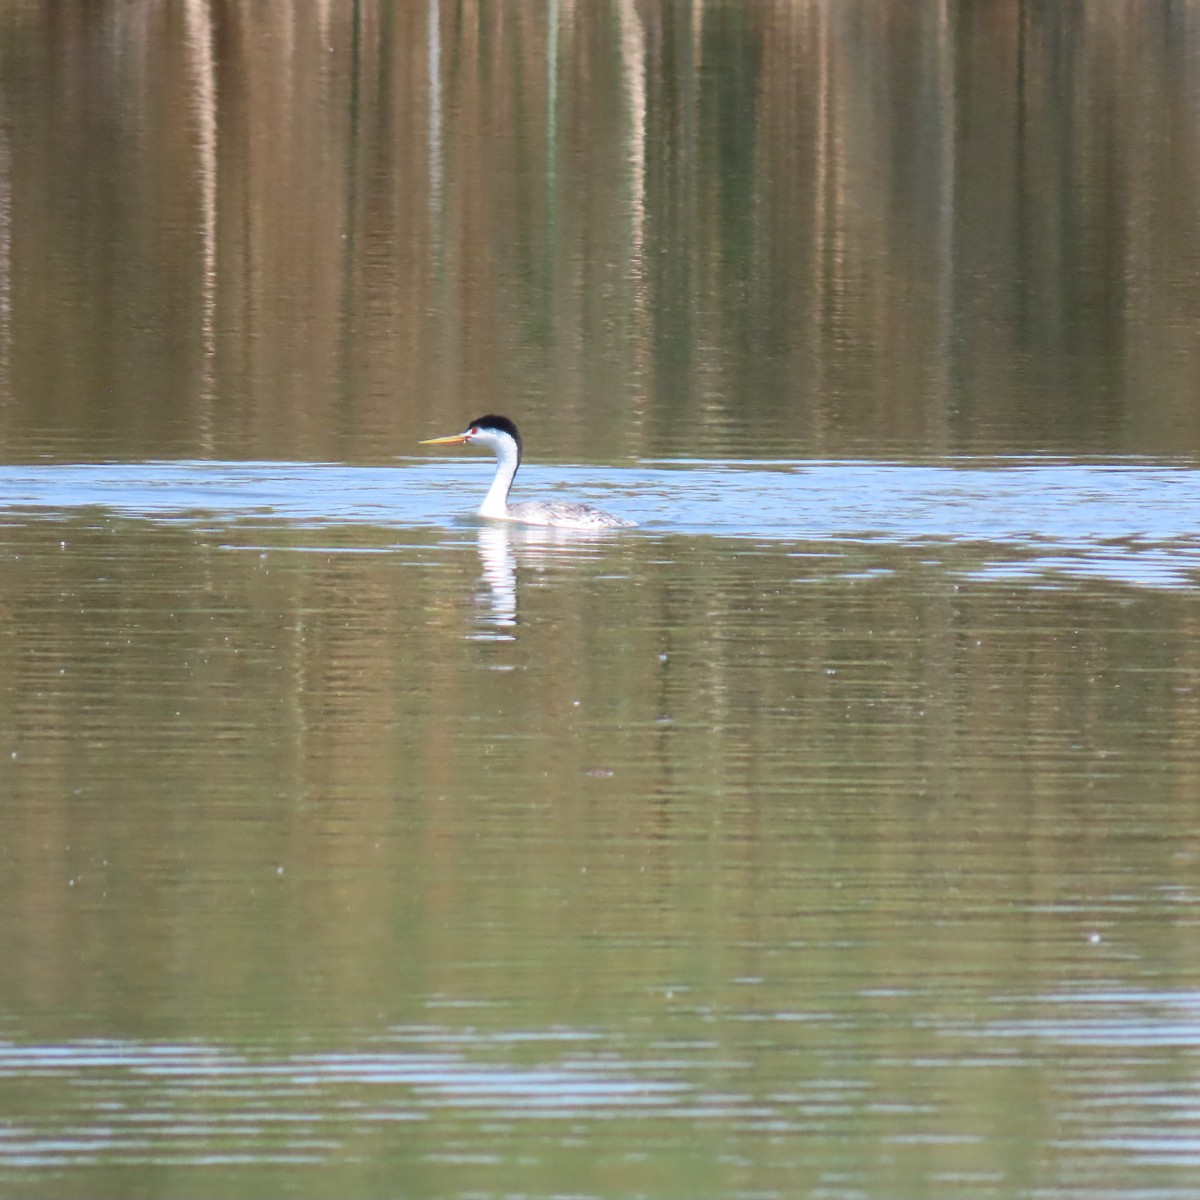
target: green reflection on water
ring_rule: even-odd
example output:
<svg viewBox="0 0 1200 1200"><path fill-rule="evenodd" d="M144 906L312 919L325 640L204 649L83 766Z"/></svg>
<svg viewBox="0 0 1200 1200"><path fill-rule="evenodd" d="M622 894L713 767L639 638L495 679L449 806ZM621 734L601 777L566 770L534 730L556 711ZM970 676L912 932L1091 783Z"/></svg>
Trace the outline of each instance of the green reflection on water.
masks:
<svg viewBox="0 0 1200 1200"><path fill-rule="evenodd" d="M0 532L0 1004L0 1191L15 1196L477 1196L1190 1197L1195 1191L1197 620L1188 570L1171 567L1192 526L1154 525L1159 560L1126 573L1157 591L1024 569L1019 548L735 542L664 535L583 547L358 527L302 530L267 514L186 527L123 520L73 504L66 520L8 514ZM1196 26L1187 6L703 3L322 5L15 3L0 11L0 446L7 462L265 459L381 463L488 407L514 413L544 460L933 458L950 453L1189 456L1197 440Z"/></svg>
<svg viewBox="0 0 1200 1200"><path fill-rule="evenodd" d="M1149 1126L1165 1116L1129 1097L1167 1085L1186 1035L1186 1001L1158 1049L1125 1045L1154 999L1194 988L1196 726L1191 593L972 584L902 548L862 552L874 569L847 575L835 558L705 539L514 545L515 607L500 626L474 534L443 542L362 529L342 547L301 530L198 531L86 516L3 529L4 624L0 637L0 791L6 807L0 992L15 1045L64 1047L54 1070L0 1067L0 1103L31 1141L85 1129L86 1150L55 1152L52 1177L118 1195L119 1162L231 1160L200 1179L167 1171L158 1195L241 1194L298 1169L285 1161L345 1162L334 1186L380 1194L559 1193L572 1178L585 1195L788 1193L788 1179L838 1178L871 1196L918 1184L928 1195L990 1195L991 1183L1064 1177L1147 1179L1136 1155L1102 1148L1107 1119L1072 1100L1085 1084L1125 1096L1124 1121ZM1110 1035L1079 1046L1054 1004L1085 992L1110 999ZM181 1043L227 1064L215 1073L142 1061ZM121 1040L115 1063L75 1061L93 1038ZM277 1116L279 1135L249 1136L255 1113ZM0 1166L23 1190L28 1178L15 1156Z"/></svg>

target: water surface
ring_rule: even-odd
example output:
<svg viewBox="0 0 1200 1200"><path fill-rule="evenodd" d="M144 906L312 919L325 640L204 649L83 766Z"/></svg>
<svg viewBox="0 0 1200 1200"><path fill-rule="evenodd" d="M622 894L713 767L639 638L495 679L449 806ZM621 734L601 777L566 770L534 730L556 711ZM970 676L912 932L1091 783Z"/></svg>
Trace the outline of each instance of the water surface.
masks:
<svg viewBox="0 0 1200 1200"><path fill-rule="evenodd" d="M636 521L644 536L671 534L758 540L763 543L837 543L842 566L859 570L863 560L887 546L922 547L935 556L943 550L974 571L1026 576L1050 573L1100 575L1141 585L1194 584L1200 543L1200 474L1186 463L1009 458L1002 460L953 459L927 463L662 460L619 469L565 465L522 468L515 496L584 499ZM417 459L396 467L351 467L341 464L177 462L0 467L0 501L10 513L68 514L81 507L197 526L255 522L312 529L328 527L453 528L471 520L493 470L490 455L482 461L452 464ZM516 529L505 536L525 541L588 542L567 533Z"/></svg>
<svg viewBox="0 0 1200 1200"><path fill-rule="evenodd" d="M977 536L942 541L947 526L854 539L729 536L649 528L590 540L419 517L401 489L388 488L392 520L366 522L337 467L180 465L202 488L135 514L102 508L105 469L81 469L58 495L59 511L11 515L0 536L6 584L0 782L10 816L4 883L7 1024L0 1087L9 1125L0 1171L12 1194L242 1195L289 1186L297 1170L332 1195L618 1194L668 1180L706 1196L793 1194L797 1185L843 1195L1185 1195L1197 1166L1190 1065L1196 1051L1194 786L1199 768L1192 582L1108 547L1057 547ZM430 508L446 498L438 467L380 472L426 480ZM329 508L320 521L300 515L324 470ZM607 500L639 494L613 471L596 473ZM293 499L272 517L253 483ZM160 465L148 465L126 493L127 508Z"/></svg>
<svg viewBox="0 0 1200 1200"><path fill-rule="evenodd" d="M0 10L0 1144L0 1195L25 1198L375 1197L780 1200L1175 1200L1196 1195L1200 985L1195 798L1200 791L1200 408L1200 243L1196 239L1200 32L1191 6L772 2L417 4L13 3ZM490 462L416 448L487 410L517 418L528 448L517 491L602 505L639 526L596 538L478 523Z"/></svg>

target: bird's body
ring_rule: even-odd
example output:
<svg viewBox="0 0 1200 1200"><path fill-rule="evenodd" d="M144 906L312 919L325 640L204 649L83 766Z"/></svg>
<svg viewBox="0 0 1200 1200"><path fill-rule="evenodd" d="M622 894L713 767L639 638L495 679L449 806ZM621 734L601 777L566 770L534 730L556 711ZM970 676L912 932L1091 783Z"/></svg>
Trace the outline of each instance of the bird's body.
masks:
<svg viewBox="0 0 1200 1200"><path fill-rule="evenodd" d="M523 443L516 425L506 417L490 414L472 421L466 431L460 434L424 440L421 444L478 444L491 448L497 457L497 472L478 513L482 517L530 525L585 530L594 530L631 527L634 523L584 504L535 501L509 505L508 498L516 472L521 462Z"/></svg>

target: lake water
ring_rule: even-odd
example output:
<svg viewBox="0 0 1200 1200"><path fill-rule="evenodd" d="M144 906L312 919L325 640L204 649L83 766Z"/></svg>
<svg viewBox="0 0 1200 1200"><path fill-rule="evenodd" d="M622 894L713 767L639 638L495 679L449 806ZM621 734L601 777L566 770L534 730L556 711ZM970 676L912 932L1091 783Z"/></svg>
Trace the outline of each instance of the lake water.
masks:
<svg viewBox="0 0 1200 1200"><path fill-rule="evenodd" d="M1200 248L1200 24L1190 6L716 3L290 4L65 5L19 0L0 13L0 813L0 1195L16 1197L730 1198L734 1200L1177 1200L1197 1193L1200 1089ZM497 525L472 516L492 474L490 456L416 445L487 411L509 412L526 432L519 495L582 499L638 522L601 537Z"/></svg>

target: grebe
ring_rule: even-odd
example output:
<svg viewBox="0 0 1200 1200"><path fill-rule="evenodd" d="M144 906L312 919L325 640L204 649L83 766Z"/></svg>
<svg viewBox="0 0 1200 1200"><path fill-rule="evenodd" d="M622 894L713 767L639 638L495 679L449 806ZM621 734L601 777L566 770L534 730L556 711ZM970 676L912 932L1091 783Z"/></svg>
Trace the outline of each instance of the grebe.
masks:
<svg viewBox="0 0 1200 1200"><path fill-rule="evenodd" d="M530 525L589 530L632 527L635 523L583 504L533 501L509 506L508 496L522 456L523 443L516 424L504 416L489 414L472 421L466 431L460 434L423 440L422 445L477 444L491 448L497 457L496 475L478 512L481 517Z"/></svg>

